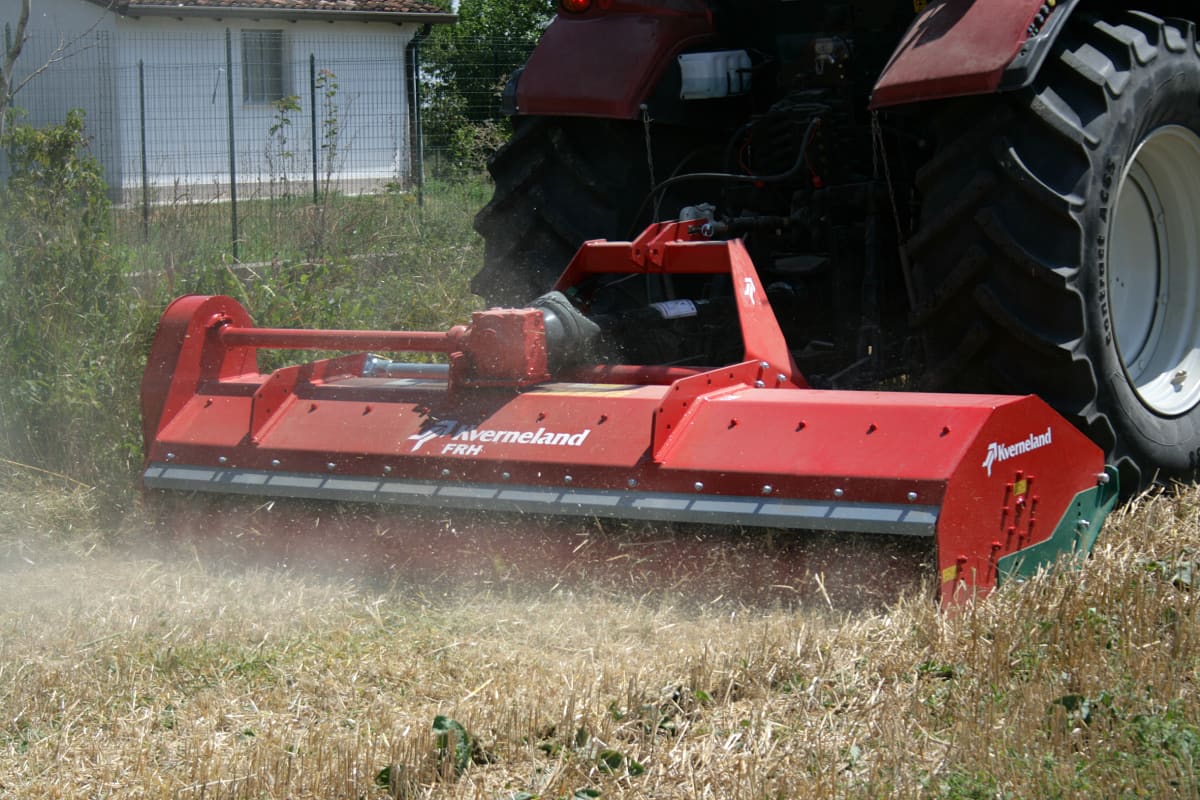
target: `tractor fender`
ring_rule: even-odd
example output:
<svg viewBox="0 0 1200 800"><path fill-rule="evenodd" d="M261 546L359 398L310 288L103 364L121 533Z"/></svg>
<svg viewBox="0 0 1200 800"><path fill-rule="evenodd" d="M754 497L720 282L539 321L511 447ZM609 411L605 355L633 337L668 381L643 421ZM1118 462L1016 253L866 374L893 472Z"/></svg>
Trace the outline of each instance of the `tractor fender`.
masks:
<svg viewBox="0 0 1200 800"><path fill-rule="evenodd" d="M518 78L515 89L517 114L634 119L673 58L686 48L713 37L715 31L711 12L702 0L674 0L668 3L613 2L611 8L578 16L562 12L552 21ZM511 86L505 93L513 95Z"/></svg>
<svg viewBox="0 0 1200 800"><path fill-rule="evenodd" d="M990 3L971 0L940 0L925 7L912 23L875 85L871 99L872 109L959 96L987 94L1019 88L1031 83L1079 0L996 0Z"/></svg>

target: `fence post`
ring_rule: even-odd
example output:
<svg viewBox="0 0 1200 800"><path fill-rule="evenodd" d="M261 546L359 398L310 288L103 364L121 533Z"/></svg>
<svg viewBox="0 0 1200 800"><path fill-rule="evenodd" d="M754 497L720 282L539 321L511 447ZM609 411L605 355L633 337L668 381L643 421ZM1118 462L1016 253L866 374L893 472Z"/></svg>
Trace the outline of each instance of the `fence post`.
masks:
<svg viewBox="0 0 1200 800"><path fill-rule="evenodd" d="M239 241L237 203L236 165L234 113L232 41L230 28L226 28L225 32L228 136L229 166L231 201L231 220L232 254L235 261L239 261Z"/></svg>
<svg viewBox="0 0 1200 800"><path fill-rule="evenodd" d="M419 209L424 207L424 150L422 108L420 71L421 67L421 49L423 42L423 37L417 40L416 45L413 49L413 61L412 112L415 118L415 135L412 144L416 154L415 175L417 187L417 199ZM427 32L430 26L426 26Z"/></svg>
<svg viewBox="0 0 1200 800"><path fill-rule="evenodd" d="M317 206L319 202L318 183L318 154L317 131L317 94L316 83L315 54L310 53L309 64L310 90L310 119L312 160L312 180L313 204Z"/></svg>
<svg viewBox="0 0 1200 800"><path fill-rule="evenodd" d="M140 58L138 64L139 110L141 161L142 193L142 223L144 239L148 239L149 225L149 200L146 131L146 119L144 61Z"/></svg>

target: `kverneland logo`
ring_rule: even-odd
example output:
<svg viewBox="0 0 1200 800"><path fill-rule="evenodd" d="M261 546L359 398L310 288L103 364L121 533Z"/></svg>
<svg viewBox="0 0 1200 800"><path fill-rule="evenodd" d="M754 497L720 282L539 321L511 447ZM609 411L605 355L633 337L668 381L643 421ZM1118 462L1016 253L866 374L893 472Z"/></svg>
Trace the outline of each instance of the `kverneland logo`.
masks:
<svg viewBox="0 0 1200 800"><path fill-rule="evenodd" d="M445 455L477 455L483 452L483 444L492 443L514 445L566 446L577 447L582 446L590 433L590 428L576 433L553 431L540 427L535 430L506 430L476 427L472 425L462 424L455 420L440 420L420 433L408 436L414 443L410 452L417 452L429 441L440 438L448 438L439 452Z"/></svg>
<svg viewBox="0 0 1200 800"><path fill-rule="evenodd" d="M989 443L987 456L981 465L987 470L987 475L991 478L993 465L997 462L1002 462L1021 454L1027 453L1048 445L1052 444L1052 432L1049 426L1043 435L1031 433L1026 439L1010 444L1004 444L995 442Z"/></svg>

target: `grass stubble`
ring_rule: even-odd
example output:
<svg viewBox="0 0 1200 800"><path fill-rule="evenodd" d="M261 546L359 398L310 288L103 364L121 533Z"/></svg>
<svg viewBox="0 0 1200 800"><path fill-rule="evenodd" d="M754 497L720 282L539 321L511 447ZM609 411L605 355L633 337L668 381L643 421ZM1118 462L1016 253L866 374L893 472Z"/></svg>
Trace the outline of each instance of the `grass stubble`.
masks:
<svg viewBox="0 0 1200 800"><path fill-rule="evenodd" d="M630 596L584 585L530 593L489 586L387 586L309 572L219 565L194 556L152 557L128 533L71 529L71 519L87 519L87 495L25 486L0 498L0 798L608 798L941 797L1196 797L1200 735L1197 690L1200 643L1193 579L1200 545L1200 489L1139 499L1115 517L1083 570L1045 574L948 615L916 593L879 610L841 611L824 603L759 607L663 591Z"/></svg>

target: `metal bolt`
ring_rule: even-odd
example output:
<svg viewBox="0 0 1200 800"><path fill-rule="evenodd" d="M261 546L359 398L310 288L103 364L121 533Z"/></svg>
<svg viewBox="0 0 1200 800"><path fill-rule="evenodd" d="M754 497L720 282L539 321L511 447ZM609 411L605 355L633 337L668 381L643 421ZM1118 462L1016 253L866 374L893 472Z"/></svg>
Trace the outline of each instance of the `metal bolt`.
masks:
<svg viewBox="0 0 1200 800"><path fill-rule="evenodd" d="M223 456L219 456L221 457L218 457L218 463L221 464L226 464L228 461L227 457Z"/></svg>
<svg viewBox="0 0 1200 800"><path fill-rule="evenodd" d="M504 481L510 480L511 476L512 475L508 472L503 472L501 475L502 480L506 480Z"/></svg>
<svg viewBox="0 0 1200 800"><path fill-rule="evenodd" d="M785 383L787 380L787 376L782 373L778 373L776 377L777 383Z"/></svg>
<svg viewBox="0 0 1200 800"><path fill-rule="evenodd" d="M698 492L703 491L705 485L701 482L694 482L694 490Z"/></svg>
<svg viewBox="0 0 1200 800"><path fill-rule="evenodd" d="M271 466L277 468L281 466L281 461L278 459L272 459L271 464Z"/></svg>
<svg viewBox="0 0 1200 800"><path fill-rule="evenodd" d="M165 457L165 460L169 462L174 460L176 456L174 455L176 454L168 452Z"/></svg>
<svg viewBox="0 0 1200 800"><path fill-rule="evenodd" d="M833 495L838 498L844 497L845 491L841 488L834 488Z"/></svg>
<svg viewBox="0 0 1200 800"><path fill-rule="evenodd" d="M627 486L630 488L636 488L639 482L635 479L631 478L627 482Z"/></svg>
<svg viewBox="0 0 1200 800"><path fill-rule="evenodd" d="M773 485L764 485L761 491L763 495L768 495L772 494L773 490Z"/></svg>
<svg viewBox="0 0 1200 800"><path fill-rule="evenodd" d="M573 476L569 475L565 475L567 476L564 476L564 483L569 484L573 483Z"/></svg>
<svg viewBox="0 0 1200 800"><path fill-rule="evenodd" d="M1171 381L1172 385L1178 390L1186 382L1189 373L1185 370L1179 370L1174 375Z"/></svg>
<svg viewBox="0 0 1200 800"><path fill-rule="evenodd" d="M1076 524L1077 529L1081 531L1086 531L1090 526L1090 521L1085 519L1080 519Z"/></svg>
<svg viewBox="0 0 1200 800"><path fill-rule="evenodd" d="M384 474L391 474L393 470L393 468L389 465L385 465L384 469L383 470Z"/></svg>
<svg viewBox="0 0 1200 800"><path fill-rule="evenodd" d="M770 365L767 361L761 361L759 365L761 369L765 370L769 369Z"/></svg>
<svg viewBox="0 0 1200 800"><path fill-rule="evenodd" d="M914 491L907 492L907 498L909 502L915 502L918 498L918 494Z"/></svg>
<svg viewBox="0 0 1200 800"><path fill-rule="evenodd" d="M331 471L335 470L336 466L337 465L333 462L328 462L326 465L327 471Z"/></svg>
<svg viewBox="0 0 1200 800"><path fill-rule="evenodd" d="M765 388L765 382L761 380L756 380L755 384L755 388L759 388L760 389Z"/></svg>
<svg viewBox="0 0 1200 800"><path fill-rule="evenodd" d="M441 470L441 476L444 477L448 477L451 475L451 471L449 469L445 468Z"/></svg>
<svg viewBox="0 0 1200 800"><path fill-rule="evenodd" d="M1110 481L1110 474L1106 473L1099 473L1097 476L1097 481L1099 485L1107 485ZM169 453L168 459L171 457Z"/></svg>

